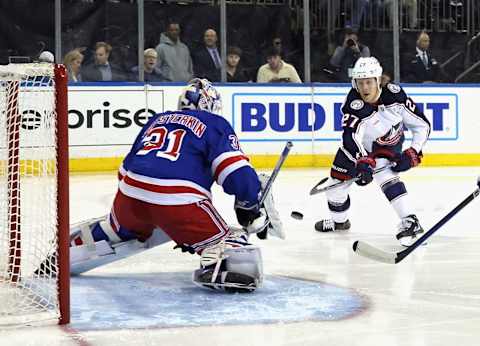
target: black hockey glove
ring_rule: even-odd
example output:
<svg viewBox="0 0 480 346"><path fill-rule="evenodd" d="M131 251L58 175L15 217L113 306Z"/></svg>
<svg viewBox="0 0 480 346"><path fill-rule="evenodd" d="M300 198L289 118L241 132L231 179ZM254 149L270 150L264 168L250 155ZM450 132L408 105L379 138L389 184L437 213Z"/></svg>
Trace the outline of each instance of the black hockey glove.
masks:
<svg viewBox="0 0 480 346"><path fill-rule="evenodd" d="M250 225L254 220L258 218L261 214L258 208L248 209L244 209L240 207L236 206L235 211L237 218L238 221L241 226L246 227Z"/></svg>
<svg viewBox="0 0 480 346"><path fill-rule="evenodd" d="M361 157L361 158L357 160L356 167L356 176L357 180L354 182L360 186L364 186L372 182L373 178L373 167L374 169L376 165L376 161L372 158L367 156L365 157Z"/></svg>
<svg viewBox="0 0 480 346"><path fill-rule="evenodd" d="M396 172L403 172L408 170L411 168L416 166L420 164L422 156L422 154L417 152L414 148L410 147L402 152L399 156L396 161L396 165L390 169Z"/></svg>

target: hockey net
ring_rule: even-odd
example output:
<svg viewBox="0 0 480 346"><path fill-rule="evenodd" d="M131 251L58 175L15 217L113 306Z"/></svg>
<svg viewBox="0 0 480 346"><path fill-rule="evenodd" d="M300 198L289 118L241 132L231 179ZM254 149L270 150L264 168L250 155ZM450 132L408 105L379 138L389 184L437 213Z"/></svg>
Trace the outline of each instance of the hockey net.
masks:
<svg viewBox="0 0 480 346"><path fill-rule="evenodd" d="M69 322L68 218L68 163L66 71L63 65L43 64L13 64L0 67L0 325L14 325L55 320L62 324Z"/></svg>

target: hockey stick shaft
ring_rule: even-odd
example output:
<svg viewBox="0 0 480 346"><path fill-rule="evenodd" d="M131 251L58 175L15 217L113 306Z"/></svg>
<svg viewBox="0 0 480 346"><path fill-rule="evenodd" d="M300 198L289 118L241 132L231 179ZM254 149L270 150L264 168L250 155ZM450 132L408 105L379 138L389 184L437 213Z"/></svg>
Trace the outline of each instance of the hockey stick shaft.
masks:
<svg viewBox="0 0 480 346"><path fill-rule="evenodd" d="M419 238L409 247L399 252L387 252L361 241L354 241L353 248L354 252L368 258L384 263L395 264L400 262L422 244L454 216L467 205L477 197L480 195L480 180L478 183L479 187L468 196L432 227L423 235Z"/></svg>
<svg viewBox="0 0 480 346"><path fill-rule="evenodd" d="M477 197L479 196L480 192L480 187L476 187L478 188L474 191L461 202L439 221L433 226L423 235L409 247L406 249L401 251L397 254L396 263L400 262L402 260L423 243L439 229L454 216Z"/></svg>
<svg viewBox="0 0 480 346"><path fill-rule="evenodd" d="M318 188L318 186L322 185L324 183L328 180L328 178L324 178L311 189L310 194L311 195L313 195L324 192L341 187L342 186L349 184L352 182L356 181L360 178L357 177L352 179L344 181L340 181L322 188ZM376 174L386 170L395 166L395 163L390 163L380 168L373 171L373 174Z"/></svg>
<svg viewBox="0 0 480 346"><path fill-rule="evenodd" d="M264 189L263 189L259 204L261 206L265 200L273 184L273 183L277 176L292 147L293 147L293 143L289 141L288 141L279 157L279 158L266 184Z"/></svg>

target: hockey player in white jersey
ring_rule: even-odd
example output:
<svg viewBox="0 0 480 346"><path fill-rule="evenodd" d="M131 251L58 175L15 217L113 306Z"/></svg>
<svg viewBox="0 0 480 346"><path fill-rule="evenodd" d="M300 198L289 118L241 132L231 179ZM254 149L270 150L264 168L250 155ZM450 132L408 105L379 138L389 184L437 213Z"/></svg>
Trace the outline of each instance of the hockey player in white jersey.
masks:
<svg viewBox="0 0 480 346"><path fill-rule="evenodd" d="M342 109L343 116L342 121L343 133L341 146L338 150L331 168L331 178L336 181L352 181L352 178L358 178L355 182L362 187L375 180L394 209L400 220L396 237L402 245L409 246L423 230L408 200L406 188L398 174L416 166L421 162L423 148L429 136L430 124L422 112L400 86L392 83L382 87L380 82L382 68L376 57L358 58L352 73L352 88L348 94ZM320 232L343 231L349 230L351 226L348 216L350 205L349 190L352 183L348 183L326 192L331 218L319 221L315 225L315 229ZM409 130L413 137L409 147L402 151L405 129ZM373 175L373 169L385 166L393 161L396 165Z"/></svg>
<svg viewBox="0 0 480 346"><path fill-rule="evenodd" d="M71 235L71 272L77 274L172 240L184 251L200 255L200 268L194 272L193 279L195 284L215 289L239 291L252 291L261 286L263 278L262 260L259 247L248 242L249 234L268 231L272 235L282 237L281 223L273 204L273 197L268 193L262 206L258 204L266 177L259 177L240 148L238 139L229 123L218 114L221 110L221 98L217 90L206 79L193 79L179 97L178 110L158 114L152 117L139 133L119 171L119 187L110 214L102 218L87 221L74 226ZM226 193L236 196L235 209L238 221L243 227L229 227L212 204L210 187L216 181Z"/></svg>

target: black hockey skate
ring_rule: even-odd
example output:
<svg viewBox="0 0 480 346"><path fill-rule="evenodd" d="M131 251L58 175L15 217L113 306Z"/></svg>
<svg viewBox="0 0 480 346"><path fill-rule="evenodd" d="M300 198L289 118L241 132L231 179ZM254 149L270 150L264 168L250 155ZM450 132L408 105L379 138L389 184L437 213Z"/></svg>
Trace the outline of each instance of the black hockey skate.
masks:
<svg viewBox="0 0 480 346"><path fill-rule="evenodd" d="M321 232L345 231L349 230L351 226L349 219L344 222L339 223L335 222L331 219L326 219L324 220L318 221L315 225L315 230Z"/></svg>
<svg viewBox="0 0 480 346"><path fill-rule="evenodd" d="M416 241L417 235L423 233L424 231L419 222L418 218L412 214L402 219L398 227L399 231L396 236L402 246L408 247L412 245Z"/></svg>

